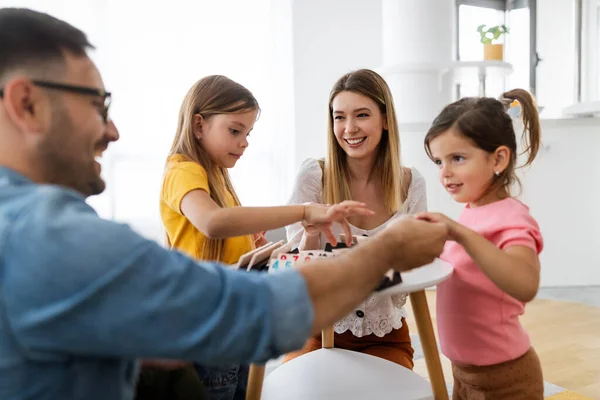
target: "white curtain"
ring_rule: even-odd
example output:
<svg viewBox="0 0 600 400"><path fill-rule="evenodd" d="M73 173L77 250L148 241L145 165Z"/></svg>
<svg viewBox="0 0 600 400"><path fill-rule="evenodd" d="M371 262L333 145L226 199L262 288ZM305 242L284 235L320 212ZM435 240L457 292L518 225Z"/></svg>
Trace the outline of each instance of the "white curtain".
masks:
<svg viewBox="0 0 600 400"><path fill-rule="evenodd" d="M65 20L86 32L97 49L91 55L98 65L108 90L113 92L111 115L121 132L121 140L113 145L104 158L102 170L109 187L105 193L88 201L102 216L125 222L147 236L161 241L162 232L158 210L158 200L164 162L174 134L179 107L186 92L196 80L211 74L223 74L248 87L256 96L263 111L250 137L250 147L231 173L239 195L244 205L273 205L282 203L286 200L290 173L285 143L293 143L293 121L281 118L279 106L293 104L287 72L281 72L282 58L290 55L286 45L291 45L291 37L282 36L281 27L286 25L281 6L274 0L248 0L190 1L178 0L147 2L107 0L0 0L0 7L13 6L30 8L46 12ZM290 115L293 110L283 110L283 115Z"/></svg>

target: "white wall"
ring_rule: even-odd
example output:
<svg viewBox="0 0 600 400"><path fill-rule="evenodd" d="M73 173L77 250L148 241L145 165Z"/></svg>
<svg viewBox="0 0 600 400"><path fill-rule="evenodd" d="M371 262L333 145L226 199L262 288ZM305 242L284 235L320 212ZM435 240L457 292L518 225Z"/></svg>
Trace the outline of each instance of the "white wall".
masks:
<svg viewBox="0 0 600 400"><path fill-rule="evenodd" d="M326 151L326 126L328 110L328 95L335 81L345 73L362 67L375 68L382 64L381 0L295 0L293 4L293 38L295 113L295 136L294 149L296 166L309 157L323 157Z"/></svg>
<svg viewBox="0 0 600 400"><path fill-rule="evenodd" d="M574 82L575 64L574 6L574 0L554 0L550 1L537 1L537 45L539 57L543 60L539 63L537 71L537 96L539 104L545 108L542 114L543 118L554 118L562 116L562 109L575 102L575 86Z"/></svg>
<svg viewBox="0 0 600 400"><path fill-rule="evenodd" d="M542 121L542 127L544 149L534 163L523 179L523 201L531 207L532 215L538 220L545 242L545 249L541 255L542 269L542 286L600 285L600 212L600 164L596 161L600 152L600 119Z"/></svg>

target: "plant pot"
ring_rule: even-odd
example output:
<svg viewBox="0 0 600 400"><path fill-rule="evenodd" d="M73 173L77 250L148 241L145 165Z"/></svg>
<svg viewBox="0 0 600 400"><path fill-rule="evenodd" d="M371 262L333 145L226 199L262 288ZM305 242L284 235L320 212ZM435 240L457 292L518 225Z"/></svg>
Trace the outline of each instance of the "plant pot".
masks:
<svg viewBox="0 0 600 400"><path fill-rule="evenodd" d="M484 44L484 60L497 60L502 61L503 59L503 44Z"/></svg>

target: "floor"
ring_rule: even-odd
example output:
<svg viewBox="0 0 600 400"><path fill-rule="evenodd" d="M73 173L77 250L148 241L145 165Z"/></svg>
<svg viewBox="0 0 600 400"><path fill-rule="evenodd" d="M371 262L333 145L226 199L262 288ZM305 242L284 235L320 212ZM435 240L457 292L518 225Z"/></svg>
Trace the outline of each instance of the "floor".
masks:
<svg viewBox="0 0 600 400"><path fill-rule="evenodd" d="M600 287L588 288L543 289L536 299L527 306L527 311L521 320L531 336L532 342L542 362L545 381L551 383L546 389L548 395L560 392L564 388L595 399L600 399ZM415 355L415 371L423 376L427 376L424 360ZM435 292L431 291L427 295L432 317L435 321ZM441 355L446 381L451 382L450 362ZM409 326L413 333L417 332L414 320L410 315L412 308L407 306Z"/></svg>

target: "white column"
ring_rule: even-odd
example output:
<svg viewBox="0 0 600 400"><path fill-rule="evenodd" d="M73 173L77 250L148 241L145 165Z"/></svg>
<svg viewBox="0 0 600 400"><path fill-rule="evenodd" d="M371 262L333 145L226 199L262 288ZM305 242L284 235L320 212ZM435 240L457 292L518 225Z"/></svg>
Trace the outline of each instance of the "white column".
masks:
<svg viewBox="0 0 600 400"><path fill-rule="evenodd" d="M440 75L445 65L454 59L455 15L453 0L382 0L383 66L382 71L393 92L399 120L401 123L430 122L444 105L452 100L452 87L449 73L440 81Z"/></svg>

